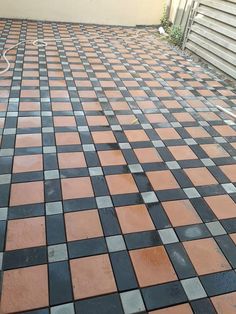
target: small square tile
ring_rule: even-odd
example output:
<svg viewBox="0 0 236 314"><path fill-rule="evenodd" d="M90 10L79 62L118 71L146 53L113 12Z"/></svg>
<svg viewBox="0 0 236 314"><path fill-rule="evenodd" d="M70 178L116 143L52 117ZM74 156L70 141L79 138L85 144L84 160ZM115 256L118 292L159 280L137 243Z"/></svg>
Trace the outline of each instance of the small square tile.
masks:
<svg viewBox="0 0 236 314"><path fill-rule="evenodd" d="M184 188L183 190L185 194L186 194L189 199L201 197L197 190L194 188Z"/></svg>
<svg viewBox="0 0 236 314"><path fill-rule="evenodd" d="M226 234L226 231L225 230L219 221L214 221L216 222L212 222L206 223L206 225L209 230L213 236L216 236Z"/></svg>
<svg viewBox="0 0 236 314"><path fill-rule="evenodd" d="M62 205L62 203L60 202L52 202L50 203L46 203L46 215L52 215L59 214L63 212Z"/></svg>
<svg viewBox="0 0 236 314"><path fill-rule="evenodd" d="M98 176L103 175L103 172L101 167L91 167L89 168L88 168L90 176Z"/></svg>
<svg viewBox="0 0 236 314"><path fill-rule="evenodd" d="M75 314L74 307L73 303L68 303L66 304L59 305L57 306L51 307L50 312L52 314Z"/></svg>
<svg viewBox="0 0 236 314"><path fill-rule="evenodd" d="M119 143L120 148L123 149L131 149L131 145L128 143Z"/></svg>
<svg viewBox="0 0 236 314"><path fill-rule="evenodd" d="M66 260L68 259L67 247L66 244L60 244L56 245L48 246L48 261L51 262L56 262Z"/></svg>
<svg viewBox="0 0 236 314"><path fill-rule="evenodd" d="M156 195L153 191L148 191L150 192L145 192L141 193L141 195L143 199L144 203L148 204L149 203L154 203L158 202L158 199Z"/></svg>
<svg viewBox="0 0 236 314"><path fill-rule="evenodd" d="M119 251L126 250L126 246L123 238L122 235L116 235L114 236L106 237L106 242L108 247L108 251L111 252L115 252Z"/></svg>
<svg viewBox="0 0 236 314"><path fill-rule="evenodd" d="M170 169L181 169L180 164L179 166L178 162L174 161L168 161L170 162L166 162L167 167Z"/></svg>
<svg viewBox="0 0 236 314"><path fill-rule="evenodd" d="M201 159L202 163L207 167L211 166L215 166L215 164L212 160L208 158L203 158L205 159Z"/></svg>
<svg viewBox="0 0 236 314"><path fill-rule="evenodd" d="M223 184L221 185L225 191L229 194L234 193L236 193L236 189L235 185L231 183L226 183L228 184Z"/></svg>
<svg viewBox="0 0 236 314"><path fill-rule="evenodd" d="M48 171L44 171L44 174L45 180L58 179L60 176L60 174L58 170L46 170Z"/></svg>
<svg viewBox="0 0 236 314"><path fill-rule="evenodd" d="M179 242L179 241L173 228L168 228L166 229L158 230L158 232L160 236L163 243L163 244L167 244Z"/></svg>
<svg viewBox="0 0 236 314"><path fill-rule="evenodd" d="M113 207L113 204L110 196L103 196L99 197L96 197L96 200L97 206L99 209L102 208L106 208Z"/></svg>
<svg viewBox="0 0 236 314"><path fill-rule="evenodd" d="M200 278L194 277L196 278L188 278L190 279L181 280L181 283L189 300L193 300L207 297L207 295L199 279Z"/></svg>
<svg viewBox="0 0 236 314"><path fill-rule="evenodd" d="M8 208L7 207L4 207L0 208L0 221L3 220L7 220L8 212Z"/></svg>
<svg viewBox="0 0 236 314"><path fill-rule="evenodd" d="M133 291L124 292L120 294L122 304L124 311L125 314L131 314L143 312L145 311L145 306L143 301L142 296L139 290L131 290Z"/></svg>
<svg viewBox="0 0 236 314"><path fill-rule="evenodd" d="M9 174L2 174L4 175L0 175L0 185L5 184L10 184L11 180L11 175Z"/></svg>
<svg viewBox="0 0 236 314"><path fill-rule="evenodd" d="M131 173L138 173L143 172L142 166L139 164L129 164L128 166Z"/></svg>

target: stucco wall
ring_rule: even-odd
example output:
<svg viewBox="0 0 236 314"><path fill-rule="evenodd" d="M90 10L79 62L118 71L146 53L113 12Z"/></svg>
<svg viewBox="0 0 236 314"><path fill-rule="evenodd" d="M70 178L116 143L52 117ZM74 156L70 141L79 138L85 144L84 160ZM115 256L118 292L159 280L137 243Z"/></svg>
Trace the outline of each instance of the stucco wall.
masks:
<svg viewBox="0 0 236 314"><path fill-rule="evenodd" d="M129 26L138 25L149 25L158 24L163 11L163 8L165 0L0 0L0 17L9 18L21 18L41 20L62 21L85 23L91 23L115 25L125 25Z"/></svg>

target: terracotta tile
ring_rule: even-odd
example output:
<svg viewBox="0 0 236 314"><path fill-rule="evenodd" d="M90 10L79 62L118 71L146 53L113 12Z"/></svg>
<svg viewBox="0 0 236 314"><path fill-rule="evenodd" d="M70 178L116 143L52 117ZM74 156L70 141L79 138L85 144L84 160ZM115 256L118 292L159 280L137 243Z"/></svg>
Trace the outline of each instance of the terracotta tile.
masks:
<svg viewBox="0 0 236 314"><path fill-rule="evenodd" d="M156 229L155 228L152 221L147 209L145 205L131 205L133 206L116 207L116 211L121 227L123 233L128 233L137 232Z"/></svg>
<svg viewBox="0 0 236 314"><path fill-rule="evenodd" d="M150 123L167 123L167 119L161 114L147 114L145 115L147 119L148 119Z"/></svg>
<svg viewBox="0 0 236 314"><path fill-rule="evenodd" d="M159 245L158 247L154 247L135 250L129 251L130 255L140 287L144 287L164 283L172 281L177 280L177 277L170 261L164 247Z"/></svg>
<svg viewBox="0 0 236 314"><path fill-rule="evenodd" d="M109 124L106 117L104 116L87 116L86 118L89 126L105 126L109 125Z"/></svg>
<svg viewBox="0 0 236 314"><path fill-rule="evenodd" d="M34 155L30 155L14 156L13 169L13 173L31 172L36 171L42 171L43 169L43 163L42 154L36 154Z"/></svg>
<svg viewBox="0 0 236 314"><path fill-rule="evenodd" d="M19 111L39 111L40 109L40 103L34 102L36 103L30 102L20 102Z"/></svg>
<svg viewBox="0 0 236 314"><path fill-rule="evenodd" d="M121 125L131 125L138 119L134 116L136 115L129 114L131 115L116 115L116 117Z"/></svg>
<svg viewBox="0 0 236 314"><path fill-rule="evenodd" d="M155 129L155 130L159 137L163 140L179 139L181 138L180 136L174 128L159 128Z"/></svg>
<svg viewBox="0 0 236 314"><path fill-rule="evenodd" d="M165 100L167 101L162 101L162 102L167 109L181 108L181 105L175 100Z"/></svg>
<svg viewBox="0 0 236 314"><path fill-rule="evenodd" d="M205 108L206 106L203 102L197 99L193 99L195 100L189 100L187 101L190 106L194 108Z"/></svg>
<svg viewBox="0 0 236 314"><path fill-rule="evenodd" d="M216 125L218 126L213 126L213 128L222 136L226 136L224 137L231 136L236 136L236 131L234 129L227 125Z"/></svg>
<svg viewBox="0 0 236 314"><path fill-rule="evenodd" d="M6 246L6 250L14 250L33 247L41 246L46 245L45 217L35 217L31 218L12 220L8 221L7 231Z"/></svg>
<svg viewBox="0 0 236 314"><path fill-rule="evenodd" d="M101 111L102 109L101 104L100 106L99 102L82 102L82 106L85 111Z"/></svg>
<svg viewBox="0 0 236 314"><path fill-rule="evenodd" d="M126 162L123 156L122 151L118 150L109 150L107 151L98 151L98 155L102 166L123 165L127 163Z"/></svg>
<svg viewBox="0 0 236 314"><path fill-rule="evenodd" d="M137 148L139 149L134 149L134 151L140 163L149 163L158 162L162 162L162 159L155 148Z"/></svg>
<svg viewBox="0 0 236 314"><path fill-rule="evenodd" d="M227 165L221 166L219 167L224 174L228 177L231 182L236 182L236 164L231 164L233 165Z"/></svg>
<svg viewBox="0 0 236 314"><path fill-rule="evenodd" d="M177 120L179 122L192 122L196 120L191 116L191 114L183 112L184 113L180 112L182 113L177 112L179 113L173 113L173 115Z"/></svg>
<svg viewBox="0 0 236 314"><path fill-rule="evenodd" d="M192 263L198 274L198 275L202 275L217 272L223 271L231 269L230 265L224 256L219 247L213 238L206 238L208 239L194 240L195 241L182 242L189 256ZM211 261L209 264L209 257L210 256Z"/></svg>
<svg viewBox="0 0 236 314"><path fill-rule="evenodd" d="M17 134L16 136L16 140L15 147L19 148L24 147L35 147L42 146L42 143L41 134Z"/></svg>
<svg viewBox="0 0 236 314"><path fill-rule="evenodd" d="M10 206L24 205L28 204L43 203L44 201L44 191L43 182L39 181L34 181L36 182L16 183L11 185L11 187ZM24 192L27 191L27 194Z"/></svg>
<svg viewBox="0 0 236 314"><path fill-rule="evenodd" d="M232 293L225 294L217 296L211 298L211 300L218 314L233 314L235 313L236 303L236 292L232 292Z"/></svg>
<svg viewBox="0 0 236 314"><path fill-rule="evenodd" d="M199 146L201 146L201 147L207 154L210 158L215 158L228 157L229 155L223 148L220 144L204 144Z"/></svg>
<svg viewBox="0 0 236 314"><path fill-rule="evenodd" d="M204 198L218 219L223 219L232 218L236 217L236 206L235 202L231 199L229 195L215 195L217 196L212 196L206 197Z"/></svg>
<svg viewBox="0 0 236 314"><path fill-rule="evenodd" d="M193 312L190 305L186 303L184 304L182 304L165 308L162 309L149 312L149 314L193 314Z"/></svg>
<svg viewBox="0 0 236 314"><path fill-rule="evenodd" d="M56 127L67 127L76 126L76 122L74 117L72 116L54 116L53 119L55 128Z"/></svg>
<svg viewBox="0 0 236 314"><path fill-rule="evenodd" d="M107 254L102 254L104 255L100 255L70 260L70 264L72 276L72 280L74 295L74 299L80 299L100 295L109 293L117 291L109 258Z"/></svg>
<svg viewBox="0 0 236 314"><path fill-rule="evenodd" d="M80 142L80 137L78 133L76 132L57 132L59 133L55 133L56 140L56 144L59 145L78 145L82 142Z"/></svg>
<svg viewBox="0 0 236 314"><path fill-rule="evenodd" d="M143 101L137 101L137 103L140 109L144 110L147 109L154 109L156 108L155 104L151 101L147 100Z"/></svg>
<svg viewBox="0 0 236 314"><path fill-rule="evenodd" d="M34 309L39 308L47 307L49 305L48 294L48 279L47 266L45 265L36 266L16 269L5 271L3 277L1 307L4 313L9 313L25 311Z"/></svg>
<svg viewBox="0 0 236 314"><path fill-rule="evenodd" d="M137 98L141 97L145 97L146 99L147 95L145 92L146 91L140 90L129 90L130 93L132 97Z"/></svg>
<svg viewBox="0 0 236 314"><path fill-rule="evenodd" d="M94 195L90 178L88 177L80 177L78 178L66 178L61 180L62 190L63 199L65 200L70 199L93 197Z"/></svg>
<svg viewBox="0 0 236 314"><path fill-rule="evenodd" d="M192 168L184 169L185 172L195 186L201 186L206 185L219 184L210 172L206 167L201 167L199 168Z"/></svg>
<svg viewBox="0 0 236 314"><path fill-rule="evenodd" d="M67 90L51 90L50 93L52 98L63 98L61 99L65 98L69 98L69 94Z"/></svg>
<svg viewBox="0 0 236 314"><path fill-rule="evenodd" d="M169 170L163 170L161 171L154 171L148 172L146 173L149 180L150 181L153 188L153 189L157 191L162 190L175 189L180 188L177 182L172 174Z"/></svg>
<svg viewBox="0 0 236 314"><path fill-rule="evenodd" d="M197 159L197 157L193 152L190 147L186 146L172 146L167 148L169 149L169 150L174 157L177 161L182 160L188 160Z"/></svg>
<svg viewBox="0 0 236 314"><path fill-rule="evenodd" d="M76 212L66 213L65 216L65 220L67 239L68 241L81 240L85 239L98 237L103 236L102 226L101 225L99 217L98 212L95 208L94 210L88 210Z"/></svg>
<svg viewBox="0 0 236 314"><path fill-rule="evenodd" d="M88 90L86 91L80 91L78 92L80 97L83 98L97 98L97 96L95 92L96 91Z"/></svg>
<svg viewBox="0 0 236 314"><path fill-rule="evenodd" d="M41 126L41 118L39 117L18 117L18 123L17 127L20 128L40 128Z"/></svg>
<svg viewBox="0 0 236 314"><path fill-rule="evenodd" d="M115 175L110 175L106 176L106 180L111 194L114 195L118 194L137 193L138 191L137 187L133 178L131 174L119 174Z"/></svg>
<svg viewBox="0 0 236 314"><path fill-rule="evenodd" d="M149 139L144 130L125 130L124 132L129 142L149 141Z"/></svg>
<svg viewBox="0 0 236 314"><path fill-rule="evenodd" d="M116 90L115 91L111 90L113 91L105 91L105 94L107 98L121 98L123 97L120 91Z"/></svg>
<svg viewBox="0 0 236 314"><path fill-rule="evenodd" d="M209 121L218 121L221 119L213 112L199 112L199 114L204 120Z"/></svg>
<svg viewBox="0 0 236 314"><path fill-rule="evenodd" d="M86 167L86 163L85 159L84 154L83 152L72 152L70 153L58 153L58 159L59 167L60 169L79 168Z"/></svg>
<svg viewBox="0 0 236 314"><path fill-rule="evenodd" d="M40 97L40 94L38 89L34 89L36 90L21 90L20 97L25 98L33 98L38 97L36 98Z"/></svg>
<svg viewBox="0 0 236 314"><path fill-rule="evenodd" d="M209 133L202 127L187 127L185 128L188 133L189 133L191 137L196 138L203 138L210 137Z"/></svg>
<svg viewBox="0 0 236 314"><path fill-rule="evenodd" d="M116 143L116 139L112 131L94 131L96 132L91 132L93 139L94 143L98 144L109 143Z"/></svg>
<svg viewBox="0 0 236 314"><path fill-rule="evenodd" d="M174 227L188 225L193 224L202 223L202 221L192 205L189 200L175 200L177 201L172 201L162 202L162 205L169 218L171 222Z"/></svg>
<svg viewBox="0 0 236 314"><path fill-rule="evenodd" d="M72 111L72 107L70 103L68 102L52 102L52 111ZM55 117L53 118L57 118L59 117ZM58 122L60 122L59 120Z"/></svg>
<svg viewBox="0 0 236 314"><path fill-rule="evenodd" d="M118 102L111 101L110 103L113 110L130 110L128 103L123 101L116 101Z"/></svg>

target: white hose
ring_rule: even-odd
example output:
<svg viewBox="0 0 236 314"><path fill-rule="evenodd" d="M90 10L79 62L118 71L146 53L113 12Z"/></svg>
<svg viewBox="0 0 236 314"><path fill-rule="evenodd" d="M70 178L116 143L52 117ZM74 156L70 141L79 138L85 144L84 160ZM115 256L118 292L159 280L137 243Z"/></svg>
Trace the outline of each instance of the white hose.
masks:
<svg viewBox="0 0 236 314"><path fill-rule="evenodd" d="M36 39L24 40L20 41L14 45L11 46L3 52L2 57L6 64L6 66L1 72L0 70L0 75L2 75L6 73L10 68L10 63L7 57L8 52L24 43L30 43L34 46L39 47L47 47L48 43L49 42L68 41L74 40L78 40L80 38L74 37L64 37L66 38L54 39L47 38L43 39ZM135 35L132 36L132 38L129 38L121 36L112 37L112 39L120 39L123 41L132 40L135 38L136 38L141 34L138 34L142 31L137 31ZM96 37L91 36L93 40L94 39L103 37L107 37L105 36L94 36ZM153 39L154 36L153 35L149 35L145 37L150 37L150 39ZM0 58L1 60L1 55Z"/></svg>

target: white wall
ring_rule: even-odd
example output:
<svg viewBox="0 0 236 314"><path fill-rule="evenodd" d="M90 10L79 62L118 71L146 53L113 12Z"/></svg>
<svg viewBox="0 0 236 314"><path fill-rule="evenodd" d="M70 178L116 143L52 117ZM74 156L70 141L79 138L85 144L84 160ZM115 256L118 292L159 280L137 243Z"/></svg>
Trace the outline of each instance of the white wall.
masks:
<svg viewBox="0 0 236 314"><path fill-rule="evenodd" d="M129 26L140 25L149 25L158 24L162 15L165 0L0 0L0 17L7 18L18 18L55 21L62 21L84 23L90 23L114 25L125 25Z"/></svg>

